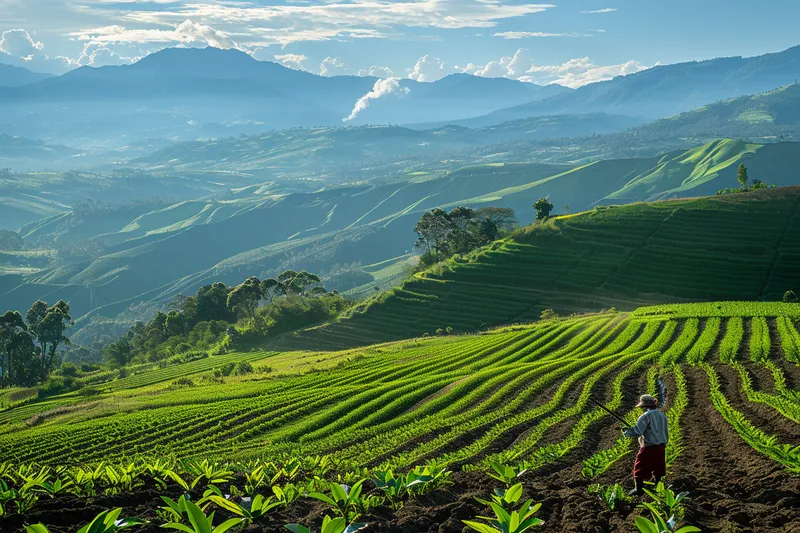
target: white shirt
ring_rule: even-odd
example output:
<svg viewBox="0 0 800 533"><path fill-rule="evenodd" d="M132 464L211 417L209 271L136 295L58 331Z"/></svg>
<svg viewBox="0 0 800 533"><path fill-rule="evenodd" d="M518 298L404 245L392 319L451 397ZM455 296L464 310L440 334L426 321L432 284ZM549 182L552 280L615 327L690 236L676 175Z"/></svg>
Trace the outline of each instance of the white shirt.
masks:
<svg viewBox="0 0 800 533"><path fill-rule="evenodd" d="M667 418L664 413L657 409L650 409L641 415L634 426L624 431L624 435L628 437L644 437L645 446L664 445L668 444L668 423Z"/></svg>

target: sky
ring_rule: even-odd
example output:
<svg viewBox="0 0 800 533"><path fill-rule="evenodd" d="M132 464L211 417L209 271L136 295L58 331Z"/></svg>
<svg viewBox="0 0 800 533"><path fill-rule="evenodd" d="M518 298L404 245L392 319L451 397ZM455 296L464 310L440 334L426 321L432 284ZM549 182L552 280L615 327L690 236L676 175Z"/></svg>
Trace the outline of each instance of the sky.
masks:
<svg viewBox="0 0 800 533"><path fill-rule="evenodd" d="M502 77L543 84L554 83L575 87L662 64L727 56L750 56L779 51L800 44L795 22L800 19L800 0L770 0L758 3L744 0L540 0L533 3L523 0L21 0L0 0L0 62L56 74L84 65L95 66L129 63L164 48L178 46L234 48L250 53L253 57L324 75L355 74L433 81L451 73L465 72L481 76Z"/></svg>

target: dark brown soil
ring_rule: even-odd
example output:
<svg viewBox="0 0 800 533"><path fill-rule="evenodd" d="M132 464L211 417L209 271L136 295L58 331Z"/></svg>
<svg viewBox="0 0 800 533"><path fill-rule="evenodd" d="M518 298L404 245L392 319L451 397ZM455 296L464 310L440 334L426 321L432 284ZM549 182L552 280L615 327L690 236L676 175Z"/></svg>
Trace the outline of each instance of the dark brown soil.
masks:
<svg viewBox="0 0 800 533"><path fill-rule="evenodd" d="M686 522L700 527L704 532L749 533L800 533L800 477L789 474L783 467L750 448L720 416L710 402L707 376L701 369L685 368L689 399L681 424L686 447L666 478L676 491L689 491L691 497L686 504ZM584 443L556 463L524 475L525 496L543 504L538 514L547 523L536 531L571 533L635 532L634 519L639 512L631 505L624 505L612 512L595 496L586 491L590 481L580 475L581 461L599 449L610 446L619 434L617 428L605 419L590 427ZM458 472L453 473L453 484L432 494L408 501L398 512L382 507L360 520L369 523L368 531L384 533L426 532L431 533L458 533L464 529L463 521L490 511L475 501L475 497L487 497L497 484L483 472ZM20 532L24 524L42 522L50 526L53 533L73 533L100 512L113 507L124 507L123 516L135 516L152 520L152 524L132 531L151 533L161 531L155 511L162 504L160 495L179 496L174 490L163 493L142 490L131 494L99 497L87 500L66 496L53 499L42 498L25 517L10 515L0 518L0 533ZM267 519L245 529L249 533L285 533L284 524L299 522L318 529L327 506L314 500L301 498L287 509L272 513ZM629 487L633 457L632 453L610 467L597 481L606 484L621 483ZM630 405L645 386L644 375L626 381L623 388L625 405ZM747 412L757 424L772 424L764 412ZM742 407L735 390L725 390L738 409ZM736 382L724 385L733 378L721 370L723 385L730 389ZM667 379L668 405L673 381ZM224 512L217 512L218 520L228 518ZM609 383L598 386L608 394ZM365 490L375 489L367 484Z"/></svg>

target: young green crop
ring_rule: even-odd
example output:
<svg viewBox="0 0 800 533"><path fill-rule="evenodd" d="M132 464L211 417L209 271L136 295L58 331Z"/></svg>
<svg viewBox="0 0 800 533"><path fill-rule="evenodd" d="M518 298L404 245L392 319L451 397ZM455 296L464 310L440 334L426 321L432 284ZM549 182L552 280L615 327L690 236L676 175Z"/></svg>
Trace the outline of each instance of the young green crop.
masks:
<svg viewBox="0 0 800 533"><path fill-rule="evenodd" d="M100 512L90 523L80 528L76 533L112 533L141 525L146 524L146 521L135 518L128 518L120 519L118 518L122 511L122 507ZM26 533L49 533L49 529L43 524L25 525Z"/></svg>
<svg viewBox="0 0 800 533"><path fill-rule="evenodd" d="M356 523L348 525L343 517L339 517L333 518L327 515L323 519L322 525L320 533L354 533L366 528L368 524L358 524ZM293 533L310 533L310 529L300 524L287 524L284 527Z"/></svg>
<svg viewBox="0 0 800 533"><path fill-rule="evenodd" d="M476 517L487 522L487 523L472 521L463 521L463 523L472 529L481 533L522 533L534 527L544 525L544 520L534 516L541 506L540 503L533 506L533 500L528 499L517 510L507 511L501 505L491 502L490 506L495 513L495 517L486 517L482 516Z"/></svg>
<svg viewBox="0 0 800 533"><path fill-rule="evenodd" d="M178 522L170 522L162 525L161 528L174 529L186 533L224 533L234 527L244 522L244 518L232 518L223 522L216 526L213 526L214 518L214 512L207 516L198 505L189 500L184 500L185 513L188 519L189 525Z"/></svg>
<svg viewBox="0 0 800 533"><path fill-rule="evenodd" d="M316 499L328 504L336 514L349 521L355 520L359 515L359 508L362 486L365 480L360 480L351 487L333 482L329 483L330 496L317 492L308 493L308 497Z"/></svg>

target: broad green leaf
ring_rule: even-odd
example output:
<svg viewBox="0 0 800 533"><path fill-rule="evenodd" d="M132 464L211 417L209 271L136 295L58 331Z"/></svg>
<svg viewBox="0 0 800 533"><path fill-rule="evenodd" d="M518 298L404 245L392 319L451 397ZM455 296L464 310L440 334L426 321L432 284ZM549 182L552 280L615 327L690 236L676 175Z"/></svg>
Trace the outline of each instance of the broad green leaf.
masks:
<svg viewBox="0 0 800 533"><path fill-rule="evenodd" d="M698 528L694 526L683 526L674 533L698 533L702 531Z"/></svg>
<svg viewBox="0 0 800 533"><path fill-rule="evenodd" d="M225 509L241 517L246 517L246 511L240 506L224 498L217 495L213 495L208 497L209 500L214 503L220 507Z"/></svg>
<svg viewBox="0 0 800 533"><path fill-rule="evenodd" d="M283 527L294 533L309 533L309 529L306 527L299 524L287 524Z"/></svg>
<svg viewBox="0 0 800 533"><path fill-rule="evenodd" d="M186 501L186 509L189 520L194 527L196 533L212 533L211 525L213 521L213 514L208 518L199 507L191 501Z"/></svg>
<svg viewBox="0 0 800 533"><path fill-rule="evenodd" d="M26 533L50 533L48 528L44 525L40 523L36 524L30 525L25 526Z"/></svg>
<svg viewBox="0 0 800 533"><path fill-rule="evenodd" d="M507 490L505 495L504 500L511 503L516 503L522 495L523 491L523 487L521 483L519 483L514 485Z"/></svg>
<svg viewBox="0 0 800 533"><path fill-rule="evenodd" d="M334 507L338 507L336 502L326 495L318 492L312 492L308 494L308 497L322 501Z"/></svg>
<svg viewBox="0 0 800 533"><path fill-rule="evenodd" d="M184 533L195 533L195 531L189 527L183 524L179 523L168 523L161 526L162 528L175 529L183 532Z"/></svg>
<svg viewBox="0 0 800 533"><path fill-rule="evenodd" d="M323 527L321 533L343 533L345 526L345 517L337 517L324 522Z"/></svg>
<svg viewBox="0 0 800 533"><path fill-rule="evenodd" d="M661 533L654 523L646 518L641 516L637 516L635 522L637 527L641 533Z"/></svg>
<svg viewBox="0 0 800 533"><path fill-rule="evenodd" d="M228 520L217 526L213 529L213 533L223 533L227 531L233 527L243 522L243 518L232 518Z"/></svg>
<svg viewBox="0 0 800 533"><path fill-rule="evenodd" d="M473 529L481 533L497 533L498 530L486 524L481 523L472 521L463 521L464 524Z"/></svg>
<svg viewBox="0 0 800 533"><path fill-rule="evenodd" d="M348 498L347 494L343 486L336 483L331 483L330 488L333 499L337 501L346 501Z"/></svg>

